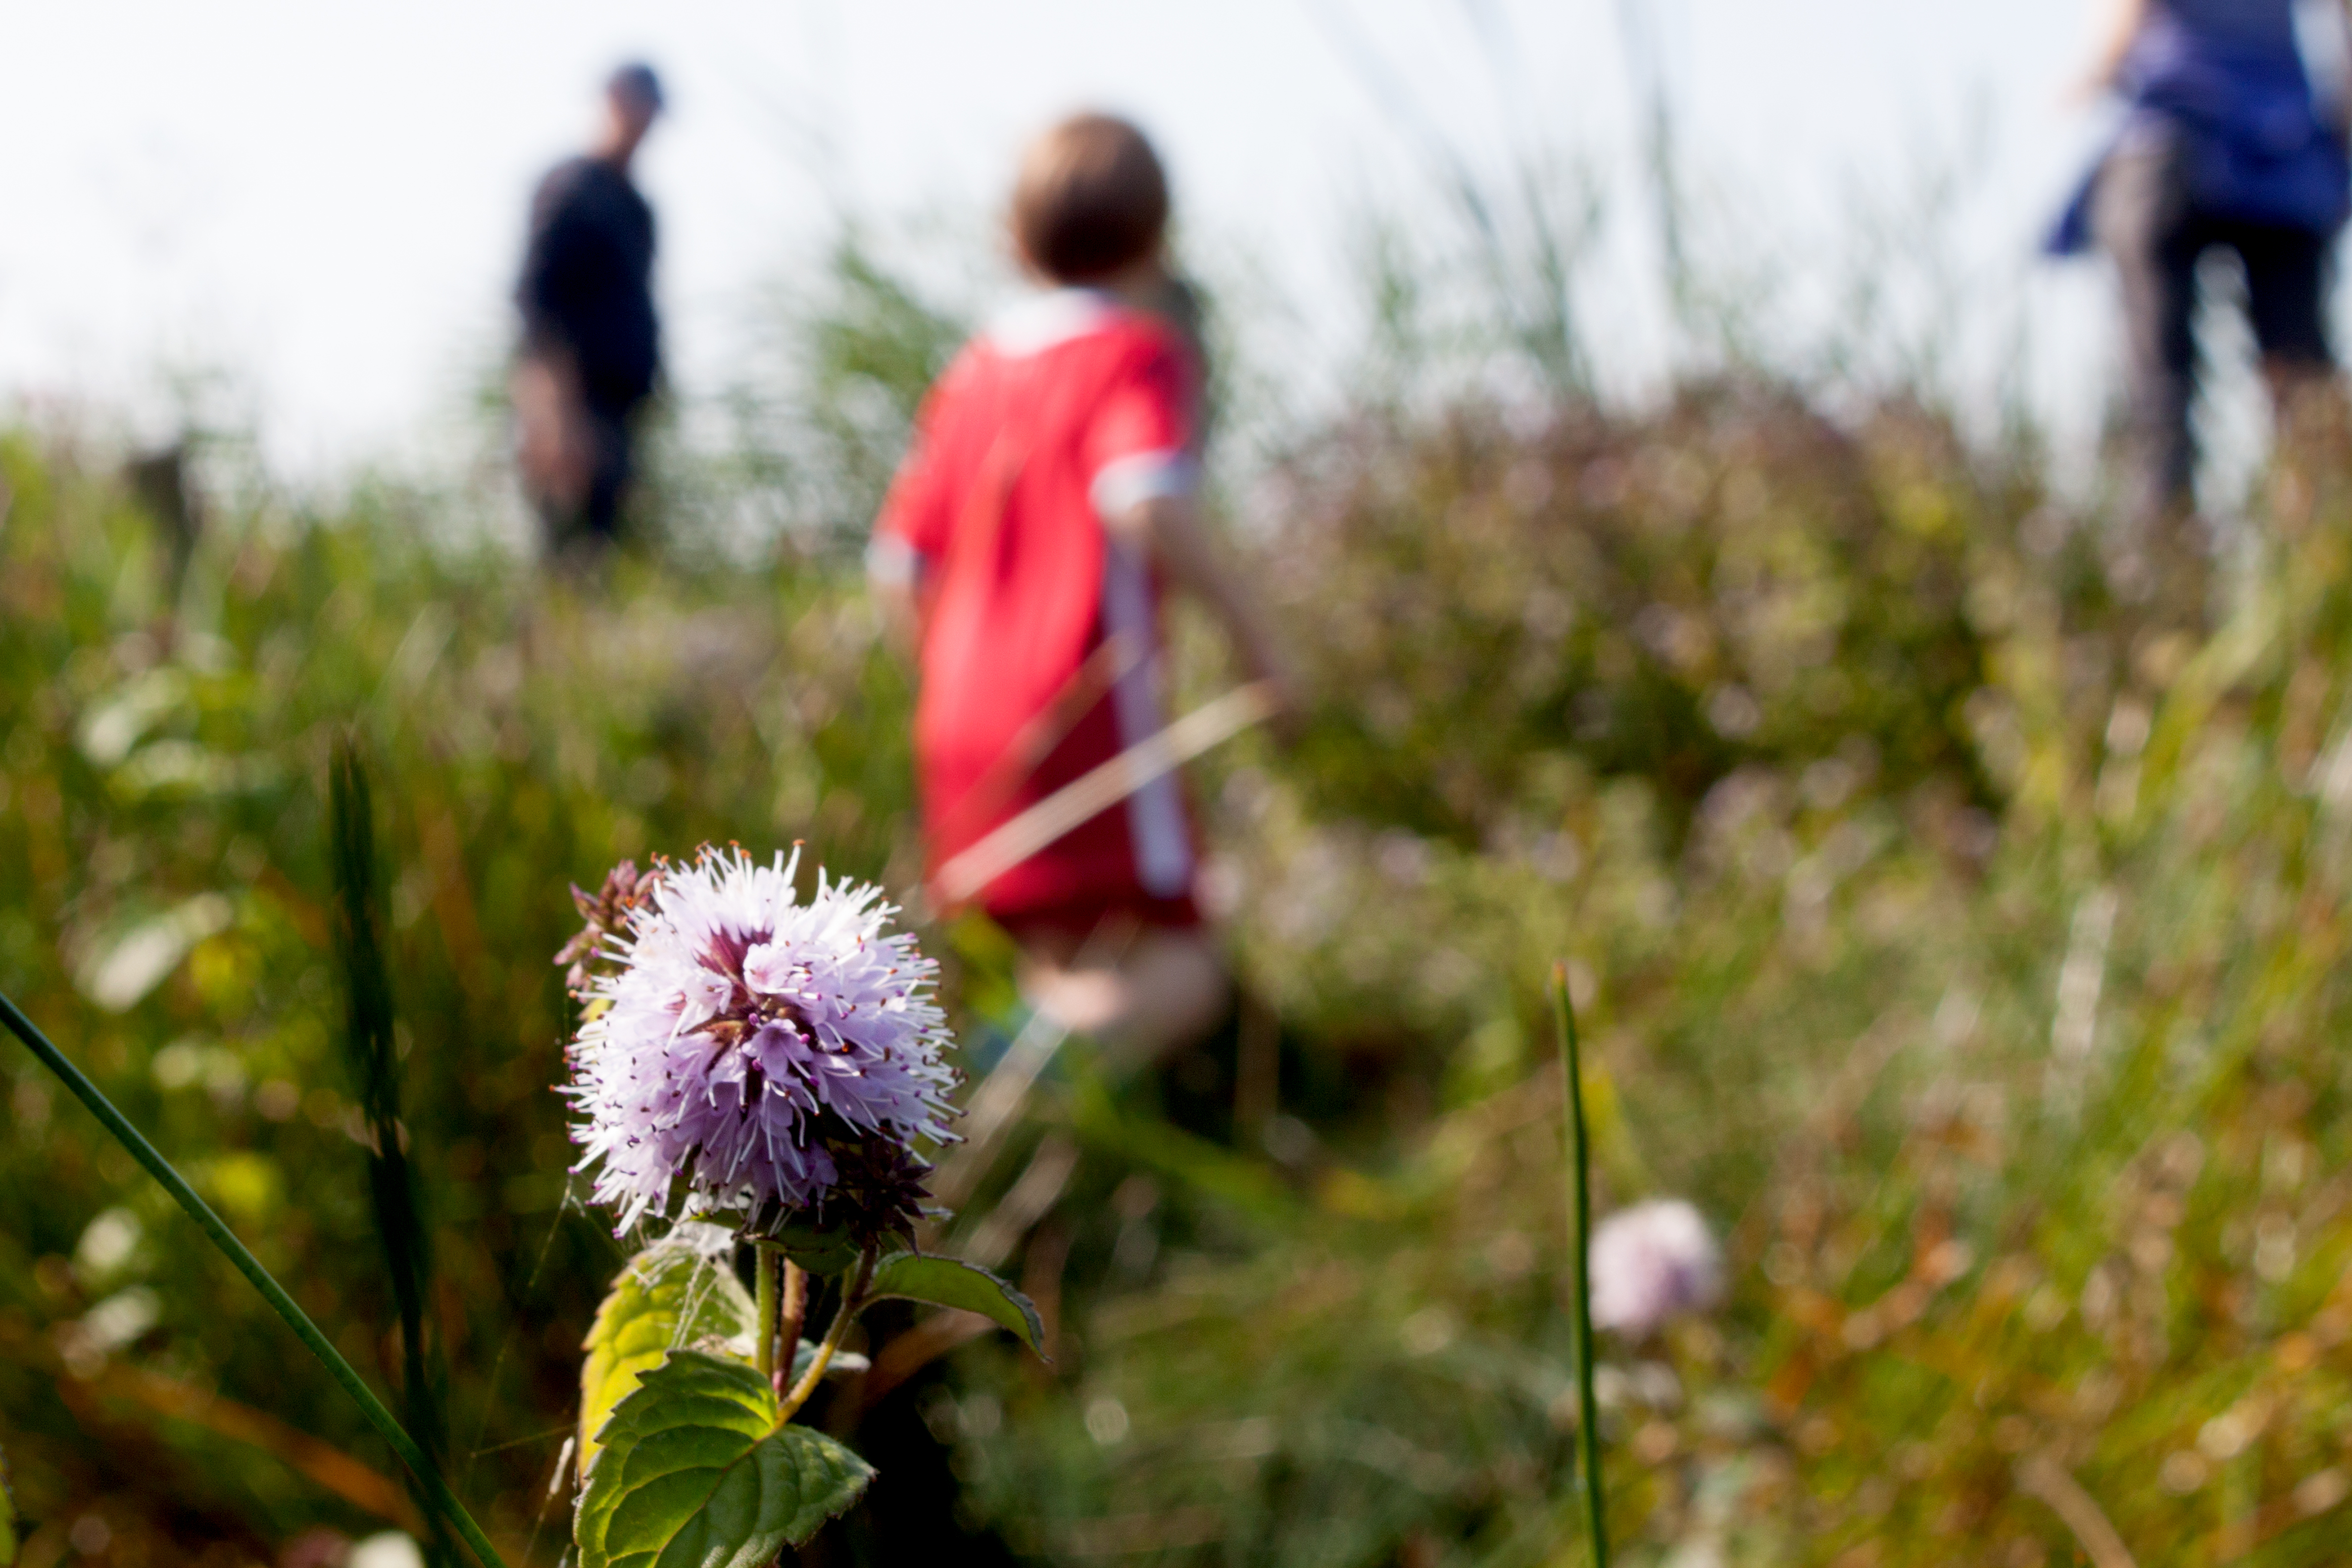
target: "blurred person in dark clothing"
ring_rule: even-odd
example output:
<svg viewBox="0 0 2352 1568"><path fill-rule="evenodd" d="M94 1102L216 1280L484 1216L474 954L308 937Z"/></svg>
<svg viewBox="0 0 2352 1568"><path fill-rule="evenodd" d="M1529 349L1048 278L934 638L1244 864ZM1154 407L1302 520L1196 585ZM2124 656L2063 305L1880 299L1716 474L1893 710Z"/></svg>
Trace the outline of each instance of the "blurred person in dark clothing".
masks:
<svg viewBox="0 0 2352 1568"><path fill-rule="evenodd" d="M542 180L532 201L527 251L516 293L523 336L513 382L521 478L547 528L551 548L606 545L615 538L633 471L633 426L656 383L660 367L659 326L650 288L656 236L652 210L629 176L632 159L664 105L659 81L648 67L636 63L618 69L606 84L604 122L592 152L559 165Z"/></svg>
<svg viewBox="0 0 2352 1568"><path fill-rule="evenodd" d="M2247 308L2283 431L2312 392L2331 387L2336 363L2325 320L2333 242L2352 208L2352 171L2345 143L2344 105L2316 89L2305 58L2295 0L2110 0L2104 46L2084 90L2120 93L2129 109L2118 139L2089 176L2051 244L2059 254L2102 247L2119 268L2126 320L2131 454L2118 564L2141 569L2158 530L2189 515L2196 456L2190 416L2200 366L2193 328L2200 262L2210 251L2231 253L2242 268ZM2327 0L2328 25L2344 36L2342 0Z"/></svg>

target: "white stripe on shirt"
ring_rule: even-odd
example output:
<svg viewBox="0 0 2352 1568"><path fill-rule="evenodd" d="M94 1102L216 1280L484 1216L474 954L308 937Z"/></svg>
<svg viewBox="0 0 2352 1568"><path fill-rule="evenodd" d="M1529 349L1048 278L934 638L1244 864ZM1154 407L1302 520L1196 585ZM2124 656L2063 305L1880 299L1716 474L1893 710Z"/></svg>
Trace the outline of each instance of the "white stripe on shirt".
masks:
<svg viewBox="0 0 2352 1568"><path fill-rule="evenodd" d="M877 587L905 588L913 586L920 577L922 564L920 553L909 542L896 533L877 531L869 539L865 556L866 572L869 583Z"/></svg>
<svg viewBox="0 0 2352 1568"><path fill-rule="evenodd" d="M1179 447L1130 454L1107 463L1093 478L1088 490L1097 516L1107 521L1150 500L1192 493L1198 487L1197 465L1190 454Z"/></svg>
<svg viewBox="0 0 2352 1568"><path fill-rule="evenodd" d="M1156 732L1162 723L1159 689L1161 659L1156 645L1149 575L1142 561L1132 549L1115 538L1107 538L1102 592L1102 619L1106 636L1125 635L1152 654L1130 665L1115 684L1112 696L1123 749L1136 745ZM1190 889L1194 859L1175 774L1164 773L1129 795L1126 805L1139 883L1146 892L1160 898L1176 898Z"/></svg>

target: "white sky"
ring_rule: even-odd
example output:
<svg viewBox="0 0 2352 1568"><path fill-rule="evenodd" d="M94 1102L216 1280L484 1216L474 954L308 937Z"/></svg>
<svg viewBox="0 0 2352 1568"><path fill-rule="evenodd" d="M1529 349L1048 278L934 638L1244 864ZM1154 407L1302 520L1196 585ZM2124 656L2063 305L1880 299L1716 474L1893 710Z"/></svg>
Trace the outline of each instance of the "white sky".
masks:
<svg viewBox="0 0 2352 1568"><path fill-rule="evenodd" d="M1852 185L1899 192L1924 150L1956 154L1976 108L1990 130L1982 194L1967 216L1964 250L2049 324L2036 381L2046 389L2087 386L2106 349L2096 268L2034 268L2030 245L2082 163L2095 128L2057 103L2088 30L2080 0L673 0L657 7L598 0L412 0L399 7L317 4L317 0L0 0L0 397L72 398L166 419L159 390L173 368L226 368L249 392L274 461L299 473L401 452L500 342L525 198L539 172L583 139L601 78L617 58L642 54L663 70L676 111L649 145L640 174L664 225L660 282L680 387L709 388L739 361L751 289L824 238L842 205L882 216L992 206L1024 134L1065 108L1096 102L1135 112L1163 142L1193 235L1258 261L1284 291L1307 300L1333 296L1350 217L1370 198L1412 207L1427 163L1339 42L1354 36L1384 59L1444 136L1485 168L1532 149L1585 158L1616 180L1628 177L1631 114L1619 18L1630 7L1655 17L1697 174L1717 199L1758 226L1757 247L1806 267ZM1643 256L1634 243L1595 274L1584 305L1617 385L1654 377L1663 329Z"/></svg>

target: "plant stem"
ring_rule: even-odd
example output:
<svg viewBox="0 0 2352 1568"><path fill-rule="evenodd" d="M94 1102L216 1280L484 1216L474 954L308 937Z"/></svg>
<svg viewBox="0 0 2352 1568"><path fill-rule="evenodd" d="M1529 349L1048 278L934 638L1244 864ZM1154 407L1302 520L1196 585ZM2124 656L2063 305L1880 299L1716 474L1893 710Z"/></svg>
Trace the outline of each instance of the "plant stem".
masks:
<svg viewBox="0 0 2352 1568"><path fill-rule="evenodd" d="M1571 1253L1575 1372L1579 1393L1580 1455L1591 1547L1595 1568L1607 1568L1610 1560L1605 1518L1598 1424L1589 1266L1591 1228L1590 1152L1580 1081L1580 1046L1565 964L1554 966L1552 980L1563 1070L1569 1142L1568 1177L1572 1222Z"/></svg>
<svg viewBox="0 0 2352 1568"><path fill-rule="evenodd" d="M789 1382L791 1367L796 1359L806 1314L808 1285L806 1273L787 1256L779 1259L782 1276L782 1297L777 1329L778 1345L785 1348L780 1352L782 1363L779 1384ZM777 1390L780 1399L786 1391L782 1385Z"/></svg>
<svg viewBox="0 0 2352 1568"><path fill-rule="evenodd" d="M871 1247L864 1253L853 1282L845 1289L842 1300L824 1342L820 1344L809 1368L782 1402L778 1421L781 1426L813 1395L856 1316L866 1306L865 1292L871 1279L877 1257Z"/></svg>
<svg viewBox="0 0 2352 1568"><path fill-rule="evenodd" d="M773 1378L776 1373L779 1309L774 1256L766 1245L754 1243L754 1281L756 1317L755 1364L763 1377Z"/></svg>
<svg viewBox="0 0 2352 1568"><path fill-rule="evenodd" d="M0 1020L91 1110L109 1132L157 1180L317 1358L415 1476L435 1509L453 1526L484 1568L504 1568L502 1559L404 1429L308 1316L177 1171L47 1037L4 994L0 994Z"/></svg>

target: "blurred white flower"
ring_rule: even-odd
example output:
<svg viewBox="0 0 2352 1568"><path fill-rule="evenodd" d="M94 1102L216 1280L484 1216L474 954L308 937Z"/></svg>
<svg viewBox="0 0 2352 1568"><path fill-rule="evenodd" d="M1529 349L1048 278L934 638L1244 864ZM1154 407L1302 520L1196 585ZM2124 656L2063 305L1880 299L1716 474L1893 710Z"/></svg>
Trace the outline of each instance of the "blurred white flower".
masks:
<svg viewBox="0 0 2352 1568"><path fill-rule="evenodd" d="M143 1227L136 1215L127 1208L114 1207L103 1211L89 1223L78 1241L74 1256L74 1267L86 1289L102 1286L131 1264L143 1238Z"/></svg>
<svg viewBox="0 0 2352 1568"><path fill-rule="evenodd" d="M1712 1308L1722 1296L1722 1263L1719 1249L1697 1209L1683 1200L1651 1200L1613 1214L1596 1226L1591 1244L1591 1318L1596 1328L1617 1331L1636 1339L1647 1337L1676 1315Z"/></svg>
<svg viewBox="0 0 2352 1568"><path fill-rule="evenodd" d="M407 1535L397 1531L387 1531L365 1538L354 1544L346 1561L346 1568L425 1568L424 1555L416 1542Z"/></svg>
<svg viewBox="0 0 2352 1568"><path fill-rule="evenodd" d="M161 1321L161 1300L153 1290L142 1286L134 1286L107 1298L86 1311L78 1323L83 1343L90 1350L101 1353L116 1351L142 1337Z"/></svg>

